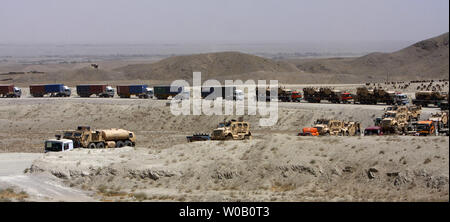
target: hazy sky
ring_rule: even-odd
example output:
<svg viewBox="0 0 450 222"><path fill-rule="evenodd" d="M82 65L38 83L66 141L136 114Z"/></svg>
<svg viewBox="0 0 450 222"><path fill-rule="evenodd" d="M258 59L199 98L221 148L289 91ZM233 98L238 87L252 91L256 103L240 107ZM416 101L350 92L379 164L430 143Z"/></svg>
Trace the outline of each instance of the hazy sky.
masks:
<svg viewBox="0 0 450 222"><path fill-rule="evenodd" d="M317 41L374 41L397 40L418 41L449 31L449 0L268 0L94 0L1 0L0 9L0 43L166 43L213 42L290 42Z"/></svg>

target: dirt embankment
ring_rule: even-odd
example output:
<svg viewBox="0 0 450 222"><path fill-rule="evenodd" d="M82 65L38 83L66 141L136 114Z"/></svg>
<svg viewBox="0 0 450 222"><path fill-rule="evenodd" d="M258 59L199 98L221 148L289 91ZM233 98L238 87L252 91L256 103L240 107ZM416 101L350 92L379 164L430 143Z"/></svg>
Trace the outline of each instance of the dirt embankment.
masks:
<svg viewBox="0 0 450 222"><path fill-rule="evenodd" d="M96 192L95 198L105 201L117 200L188 201L448 201L448 158L449 154L448 137L333 137L323 138L301 137L283 134L274 134L269 137L247 141L210 141L176 145L162 150L135 148L96 150L81 149L65 153L50 153L35 161L29 171L34 174L48 172L61 179L69 186Z"/></svg>

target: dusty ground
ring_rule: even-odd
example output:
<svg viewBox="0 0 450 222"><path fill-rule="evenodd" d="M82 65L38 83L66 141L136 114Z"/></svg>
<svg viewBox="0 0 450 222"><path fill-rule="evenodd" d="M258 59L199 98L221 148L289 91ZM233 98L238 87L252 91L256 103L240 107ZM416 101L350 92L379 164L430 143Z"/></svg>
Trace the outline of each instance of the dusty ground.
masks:
<svg viewBox="0 0 450 222"><path fill-rule="evenodd" d="M32 201L77 201L81 200L124 201L144 200L163 201L347 201L448 201L448 172L449 144L448 137L416 137L396 136L374 137L328 137L312 138L295 136L301 128L312 124L315 119L325 117L346 120L360 121L363 128L373 124L372 119L383 113L384 105L279 103L279 122L273 127L258 127L259 116L244 116L251 123L254 139L250 141L205 142L187 143L185 137L196 132L209 133L222 120L232 116L173 116L165 101L136 99L58 98L23 98L18 99L0 99L0 151L6 155L12 152L37 153L33 158L26 158L24 164L11 167L9 161L23 157L5 158L4 172L0 180L0 188L15 187L26 192ZM59 130L72 129L79 125L89 125L95 128L123 128L136 132L138 143L137 148L94 150L78 149L70 152L42 154L44 139L53 137ZM425 108L421 117L426 119L437 108ZM82 199L71 198L75 195Z"/></svg>

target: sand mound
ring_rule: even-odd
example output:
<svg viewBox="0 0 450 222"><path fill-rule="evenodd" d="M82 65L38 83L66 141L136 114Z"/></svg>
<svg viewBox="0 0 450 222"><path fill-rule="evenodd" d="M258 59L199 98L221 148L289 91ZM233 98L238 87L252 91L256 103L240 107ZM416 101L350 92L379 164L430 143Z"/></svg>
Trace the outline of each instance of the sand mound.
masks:
<svg viewBox="0 0 450 222"><path fill-rule="evenodd" d="M264 71L265 72L293 72L298 71L295 66L288 63L274 61L269 59L247 54L236 52L221 52L219 53L200 54L192 55L171 57L152 64L144 64L130 65L116 69L116 70L124 73L127 78L134 79L149 79L164 80L187 79L191 79L193 71L201 71L203 78L212 78L256 72Z"/></svg>

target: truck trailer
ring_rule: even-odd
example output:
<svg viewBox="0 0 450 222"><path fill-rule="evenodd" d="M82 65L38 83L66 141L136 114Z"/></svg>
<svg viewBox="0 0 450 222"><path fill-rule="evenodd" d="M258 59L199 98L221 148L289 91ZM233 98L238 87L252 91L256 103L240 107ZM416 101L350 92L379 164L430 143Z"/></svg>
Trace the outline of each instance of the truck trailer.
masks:
<svg viewBox="0 0 450 222"><path fill-rule="evenodd" d="M106 97L104 98L110 97L114 97L115 91L111 86L108 86L104 84L99 84L97 85L78 85L76 86L77 94L81 97L89 97L93 95L95 95L98 97Z"/></svg>
<svg viewBox="0 0 450 222"><path fill-rule="evenodd" d="M139 98L151 98L151 93L152 95L151 89L146 85L118 85L117 88L117 93L120 98L129 98L133 95Z"/></svg>
<svg viewBox="0 0 450 222"><path fill-rule="evenodd" d="M45 84L41 85L31 85L29 86L30 90L30 94L34 97L42 97L48 94L49 94L50 97L69 97L71 94L71 89L63 84Z"/></svg>
<svg viewBox="0 0 450 222"><path fill-rule="evenodd" d="M175 96L179 94L184 93L184 87L182 86L177 86L177 90L171 91L171 86L169 85L167 86L154 86L153 90L154 96L155 97L158 99L167 99L170 97L174 98Z"/></svg>
<svg viewBox="0 0 450 222"><path fill-rule="evenodd" d="M12 85L0 85L0 97L14 98L18 98L21 97L22 93L21 89Z"/></svg>

